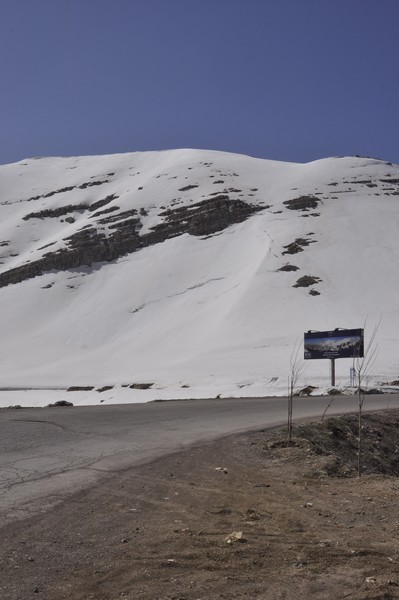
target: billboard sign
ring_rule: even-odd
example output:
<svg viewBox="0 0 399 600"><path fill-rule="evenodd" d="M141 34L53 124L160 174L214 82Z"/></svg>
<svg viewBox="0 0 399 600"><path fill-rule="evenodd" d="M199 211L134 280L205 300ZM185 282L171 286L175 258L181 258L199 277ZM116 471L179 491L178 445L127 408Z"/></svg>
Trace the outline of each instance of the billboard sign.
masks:
<svg viewBox="0 0 399 600"><path fill-rule="evenodd" d="M304 334L304 359L326 359L345 358L364 357L364 329L335 329L335 330L322 332L310 331Z"/></svg>

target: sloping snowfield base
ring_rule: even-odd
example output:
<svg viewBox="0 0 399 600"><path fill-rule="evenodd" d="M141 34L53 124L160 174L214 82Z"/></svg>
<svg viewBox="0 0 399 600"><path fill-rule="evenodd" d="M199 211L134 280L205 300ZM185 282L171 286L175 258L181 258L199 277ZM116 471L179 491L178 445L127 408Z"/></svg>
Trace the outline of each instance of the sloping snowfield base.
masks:
<svg viewBox="0 0 399 600"><path fill-rule="evenodd" d="M112 156L30 160L0 167L0 212L1 274L42 257L47 244L59 250L68 236L93 222L92 213L72 212L73 221L60 217L23 219L27 214L84 202L91 204L114 193L113 205L124 212L134 208L143 212L141 235L163 221L165 209L199 203L218 191L263 209L244 219L210 235L197 236L185 233L112 260L48 273L0 288L1 388L62 388L54 391L0 391L0 405L25 404L44 405L62 398L80 404L145 401L154 399L237 396L286 395L291 356L298 347L302 373L297 387L312 385L325 392L330 382L329 361L302 361L304 331L365 327L366 347L376 325L380 322L376 337L377 350L368 385L399 379L399 293L397 265L399 261L399 167L384 162L359 158L326 159L303 165L280 163L218 152L186 150L158 153L138 153ZM339 387L349 386L350 359L336 360L336 382ZM291 209L284 202L306 196L317 199L317 208ZM109 391L65 393L68 386L114 386ZM308 241L297 253L287 254L287 246L299 239ZM293 287L302 276L315 278L309 287ZM101 178L101 185L80 189L79 183ZM130 389L122 385L152 384L149 389ZM298 270L278 271L287 263Z"/></svg>

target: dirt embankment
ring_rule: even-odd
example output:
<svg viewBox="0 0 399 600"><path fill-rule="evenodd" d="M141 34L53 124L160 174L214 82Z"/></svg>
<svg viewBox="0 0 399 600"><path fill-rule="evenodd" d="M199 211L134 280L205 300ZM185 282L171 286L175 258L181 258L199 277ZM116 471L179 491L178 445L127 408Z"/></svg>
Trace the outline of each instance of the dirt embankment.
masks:
<svg viewBox="0 0 399 600"><path fill-rule="evenodd" d="M0 532L0 597L4 600L107 600L126 599L133 600L298 599L399 599L399 410L365 416L362 478L356 477L357 459L356 451L357 421L352 415L295 427L292 446L287 447L283 430L267 431L232 437L167 457L154 463L120 473L94 489L74 496L51 512L24 522L12 524Z"/></svg>

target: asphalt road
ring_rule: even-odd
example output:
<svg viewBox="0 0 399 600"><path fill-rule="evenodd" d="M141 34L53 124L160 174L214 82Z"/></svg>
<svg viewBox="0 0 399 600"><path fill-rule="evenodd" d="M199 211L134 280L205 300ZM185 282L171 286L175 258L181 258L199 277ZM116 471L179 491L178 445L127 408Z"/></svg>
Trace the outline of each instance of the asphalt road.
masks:
<svg viewBox="0 0 399 600"><path fill-rule="evenodd" d="M119 470L146 462L195 444L238 432L275 426L287 422L287 401L283 398L246 398L162 402L126 405L23 409L0 409L0 525L49 509L62 500L66 495L87 487ZM321 417L331 397L295 398L294 419ZM399 408L399 394L366 396L365 410ZM328 411L328 415L356 411L357 397L341 396L335 398Z"/></svg>

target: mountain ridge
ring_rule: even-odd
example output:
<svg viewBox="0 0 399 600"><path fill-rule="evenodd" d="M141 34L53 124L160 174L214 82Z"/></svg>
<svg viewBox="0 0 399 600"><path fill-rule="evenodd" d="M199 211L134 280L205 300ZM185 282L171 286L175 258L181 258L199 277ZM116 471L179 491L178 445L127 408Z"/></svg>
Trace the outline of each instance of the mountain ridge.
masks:
<svg viewBox="0 0 399 600"><path fill-rule="evenodd" d="M142 380L153 383L145 398L182 394L195 395L284 393L292 349L307 329L329 330L338 327L361 327L367 322L366 334L382 316L375 380L396 379L399 369L394 357L399 310L395 296L398 280L393 268L399 255L396 231L399 221L399 166L381 160L356 157L325 158L305 164L285 163L214 151L185 149L168 151L85 157L29 159L0 167L0 298L5 368L0 378L1 385L79 385L85 383L120 385ZM327 361L307 361L303 384L313 382L321 389L329 384ZM339 362L340 382L346 386L349 368L346 359Z"/></svg>

